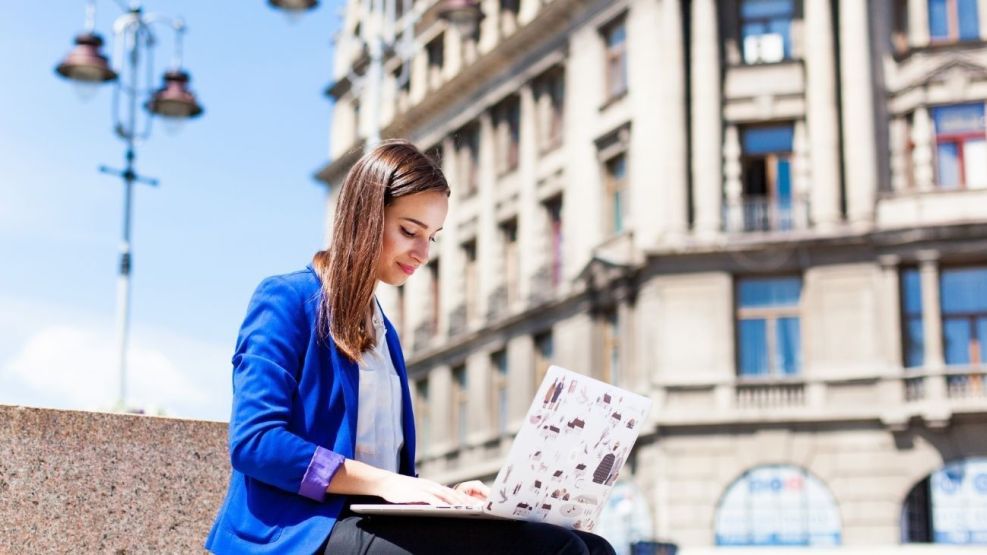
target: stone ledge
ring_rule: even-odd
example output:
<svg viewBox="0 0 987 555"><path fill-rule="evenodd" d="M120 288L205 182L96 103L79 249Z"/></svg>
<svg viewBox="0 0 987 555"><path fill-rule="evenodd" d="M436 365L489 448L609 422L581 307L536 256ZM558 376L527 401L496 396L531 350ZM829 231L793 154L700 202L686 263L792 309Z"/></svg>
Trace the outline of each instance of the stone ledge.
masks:
<svg viewBox="0 0 987 555"><path fill-rule="evenodd" d="M226 423L129 415L41 409L0 405L0 553L130 553L143 552L186 553L203 552L202 546L223 497L230 473Z"/></svg>

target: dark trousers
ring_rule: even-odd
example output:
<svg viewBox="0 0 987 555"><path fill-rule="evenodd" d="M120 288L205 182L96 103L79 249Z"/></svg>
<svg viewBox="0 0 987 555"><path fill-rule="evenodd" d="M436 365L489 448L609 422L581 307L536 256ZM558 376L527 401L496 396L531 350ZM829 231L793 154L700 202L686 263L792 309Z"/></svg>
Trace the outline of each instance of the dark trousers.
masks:
<svg viewBox="0 0 987 555"><path fill-rule="evenodd" d="M400 516L358 515L347 512L340 516L325 544L322 553L326 555L346 554L387 555L467 553L471 555L502 554L614 555L614 550L604 538L590 533L566 529L550 524L515 521L460 518L437 518Z"/></svg>

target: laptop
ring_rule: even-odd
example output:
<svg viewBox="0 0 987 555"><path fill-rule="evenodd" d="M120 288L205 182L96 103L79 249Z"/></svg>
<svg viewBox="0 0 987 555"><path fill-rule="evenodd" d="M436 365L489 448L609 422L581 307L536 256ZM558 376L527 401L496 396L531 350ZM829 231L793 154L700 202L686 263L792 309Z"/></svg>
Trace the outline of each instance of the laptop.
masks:
<svg viewBox="0 0 987 555"><path fill-rule="evenodd" d="M551 366L535 396L503 466L492 485L489 500L478 506L427 505L423 504L354 504L350 508L353 512L372 515L508 519L546 522L574 529L593 531L619 473L650 411L652 401L645 397L557 366Z"/></svg>

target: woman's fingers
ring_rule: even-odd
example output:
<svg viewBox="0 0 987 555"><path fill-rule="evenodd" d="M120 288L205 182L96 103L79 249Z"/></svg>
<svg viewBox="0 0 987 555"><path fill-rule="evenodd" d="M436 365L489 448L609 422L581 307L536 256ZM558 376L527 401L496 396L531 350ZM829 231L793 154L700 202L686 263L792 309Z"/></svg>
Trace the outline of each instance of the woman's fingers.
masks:
<svg viewBox="0 0 987 555"><path fill-rule="evenodd" d="M472 480L455 485L454 489L471 497L473 503L477 500L485 500L489 497L490 490L484 483L477 480Z"/></svg>

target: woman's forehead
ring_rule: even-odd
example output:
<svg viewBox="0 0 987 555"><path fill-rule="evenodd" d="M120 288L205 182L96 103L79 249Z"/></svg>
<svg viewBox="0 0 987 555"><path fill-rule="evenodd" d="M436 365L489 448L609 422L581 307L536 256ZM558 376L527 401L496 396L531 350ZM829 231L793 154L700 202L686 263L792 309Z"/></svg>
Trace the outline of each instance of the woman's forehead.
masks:
<svg viewBox="0 0 987 555"><path fill-rule="evenodd" d="M448 208L448 198L443 192L435 190L397 197L387 208L386 213L389 217L393 217L432 231L436 231L442 227Z"/></svg>

